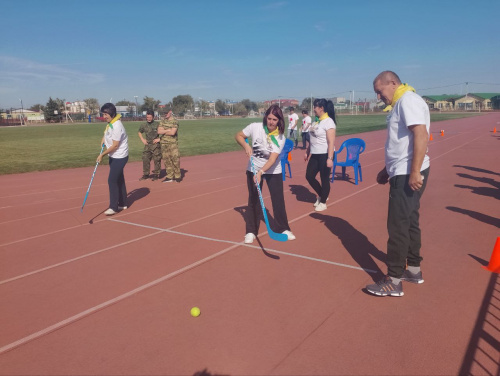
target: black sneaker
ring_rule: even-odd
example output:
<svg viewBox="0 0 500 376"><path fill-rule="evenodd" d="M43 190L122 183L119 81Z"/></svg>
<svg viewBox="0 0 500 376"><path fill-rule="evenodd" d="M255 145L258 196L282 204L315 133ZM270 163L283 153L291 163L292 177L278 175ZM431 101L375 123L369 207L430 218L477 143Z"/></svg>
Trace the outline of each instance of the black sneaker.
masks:
<svg viewBox="0 0 500 376"><path fill-rule="evenodd" d="M164 183L170 183L174 181L173 179L166 178L161 182Z"/></svg>
<svg viewBox="0 0 500 376"><path fill-rule="evenodd" d="M394 284L389 276L385 276L384 278L375 284L369 285L366 286L367 291L373 294L380 296L404 296L403 290L402 283L397 284L399 285Z"/></svg>
<svg viewBox="0 0 500 376"><path fill-rule="evenodd" d="M148 175L144 175L138 180L141 181L149 179L149 176Z"/></svg>
<svg viewBox="0 0 500 376"><path fill-rule="evenodd" d="M420 271L417 273L413 273L408 270L405 270L402 275L401 280L413 283L420 284L424 282L423 278L422 277L422 272Z"/></svg>
<svg viewBox="0 0 500 376"><path fill-rule="evenodd" d="M180 183L182 179L181 178L178 178L174 179L177 183Z"/></svg>
<svg viewBox="0 0 500 376"><path fill-rule="evenodd" d="M153 175L152 179L150 180L155 181L159 179L158 175Z"/></svg>

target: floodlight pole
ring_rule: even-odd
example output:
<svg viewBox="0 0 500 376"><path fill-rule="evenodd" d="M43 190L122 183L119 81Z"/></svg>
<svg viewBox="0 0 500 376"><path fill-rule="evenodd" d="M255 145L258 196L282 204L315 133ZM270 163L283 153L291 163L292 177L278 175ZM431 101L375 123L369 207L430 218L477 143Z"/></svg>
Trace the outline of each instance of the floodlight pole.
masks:
<svg viewBox="0 0 500 376"><path fill-rule="evenodd" d="M19 98L19 100L21 104L21 125L25 125L24 120L24 112L22 99Z"/></svg>
<svg viewBox="0 0 500 376"><path fill-rule="evenodd" d="M138 115L138 104L137 100L138 96L134 96L136 104L135 111L135 117L139 116Z"/></svg>

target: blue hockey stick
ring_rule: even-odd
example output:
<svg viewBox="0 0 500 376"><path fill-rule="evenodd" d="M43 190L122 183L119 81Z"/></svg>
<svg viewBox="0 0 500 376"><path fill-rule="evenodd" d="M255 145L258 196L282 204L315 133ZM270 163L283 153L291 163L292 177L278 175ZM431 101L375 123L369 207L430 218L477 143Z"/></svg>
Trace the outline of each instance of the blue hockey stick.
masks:
<svg viewBox="0 0 500 376"><path fill-rule="evenodd" d="M90 183L87 190L83 203L81 208L81 212L83 212L83 209L87 200L91 187L96 171L99 164L99 162L97 162L91 178ZM100 154L103 152L105 146L103 143Z"/></svg>
<svg viewBox="0 0 500 376"><path fill-rule="evenodd" d="M259 183L256 182L259 198L264 218L268 233L271 239L278 241L284 242L288 240L288 235L274 232L270 227L270 226L268 218ZM255 169L255 167L253 161L253 156L251 156L250 159L253 174L254 174L255 177L257 175Z"/></svg>

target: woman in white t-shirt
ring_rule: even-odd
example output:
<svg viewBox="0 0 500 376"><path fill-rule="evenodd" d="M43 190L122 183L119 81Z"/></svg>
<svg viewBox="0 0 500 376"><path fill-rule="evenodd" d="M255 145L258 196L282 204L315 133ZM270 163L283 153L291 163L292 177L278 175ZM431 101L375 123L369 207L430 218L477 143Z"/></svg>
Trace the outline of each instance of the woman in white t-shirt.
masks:
<svg viewBox="0 0 500 376"><path fill-rule="evenodd" d="M123 171L128 159L128 137L122 122L119 120L121 116L116 114L116 107L111 103L106 103L100 108L104 118L108 123L101 141L101 145L106 145L106 150L97 157L97 162L101 162L104 155L108 155L110 169L108 178L108 182L110 197L110 203L109 207L104 213L107 215L113 215L122 210L127 209L126 199L127 193Z"/></svg>
<svg viewBox="0 0 500 376"><path fill-rule="evenodd" d="M335 121L335 113L333 101L324 99L314 99L314 113L320 119L309 127L310 143L304 158L308 163L306 171L306 179L318 196L314 206L316 211L322 211L327 209L326 202L328 198L330 190L330 174L333 166L335 133L336 126ZM316 180L316 175L320 173L321 183Z"/></svg>
<svg viewBox="0 0 500 376"><path fill-rule="evenodd" d="M302 118L303 116L301 132L302 134L303 149L307 149L307 144L310 143L309 134L309 129L311 125L312 121L310 116L308 115L308 111L306 110L302 110Z"/></svg>
<svg viewBox="0 0 500 376"><path fill-rule="evenodd" d="M285 126L283 114L278 105L273 105L266 111L262 123L252 123L236 134L235 138L245 151L248 157L253 156L253 161L257 174L253 174L250 160L247 166L247 185L249 194L248 203L248 209L246 213L246 233L244 242L250 245L255 239L259 231L261 207L256 184L257 182L261 188L265 179L270 193L276 227L272 231L286 234L289 240L296 239L289 227L286 211L283 190L282 170L279 156L285 144L284 128ZM252 147L248 143L248 138L252 139Z"/></svg>

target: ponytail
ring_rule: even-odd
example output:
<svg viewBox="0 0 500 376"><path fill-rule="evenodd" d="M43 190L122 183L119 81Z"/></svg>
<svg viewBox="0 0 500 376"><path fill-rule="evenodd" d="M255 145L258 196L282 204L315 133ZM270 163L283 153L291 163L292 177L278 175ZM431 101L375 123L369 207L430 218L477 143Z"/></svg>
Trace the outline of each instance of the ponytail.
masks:
<svg viewBox="0 0 500 376"><path fill-rule="evenodd" d="M322 107L324 111L324 112L328 113L328 115L337 125L335 110L333 102L331 100L327 100L323 98L318 98L314 100L313 105L316 107Z"/></svg>
<svg viewBox="0 0 500 376"><path fill-rule="evenodd" d="M326 103L325 113L326 112L327 112L329 117L333 120L335 124L337 123L336 118L335 110L333 102L331 100L327 100Z"/></svg>

